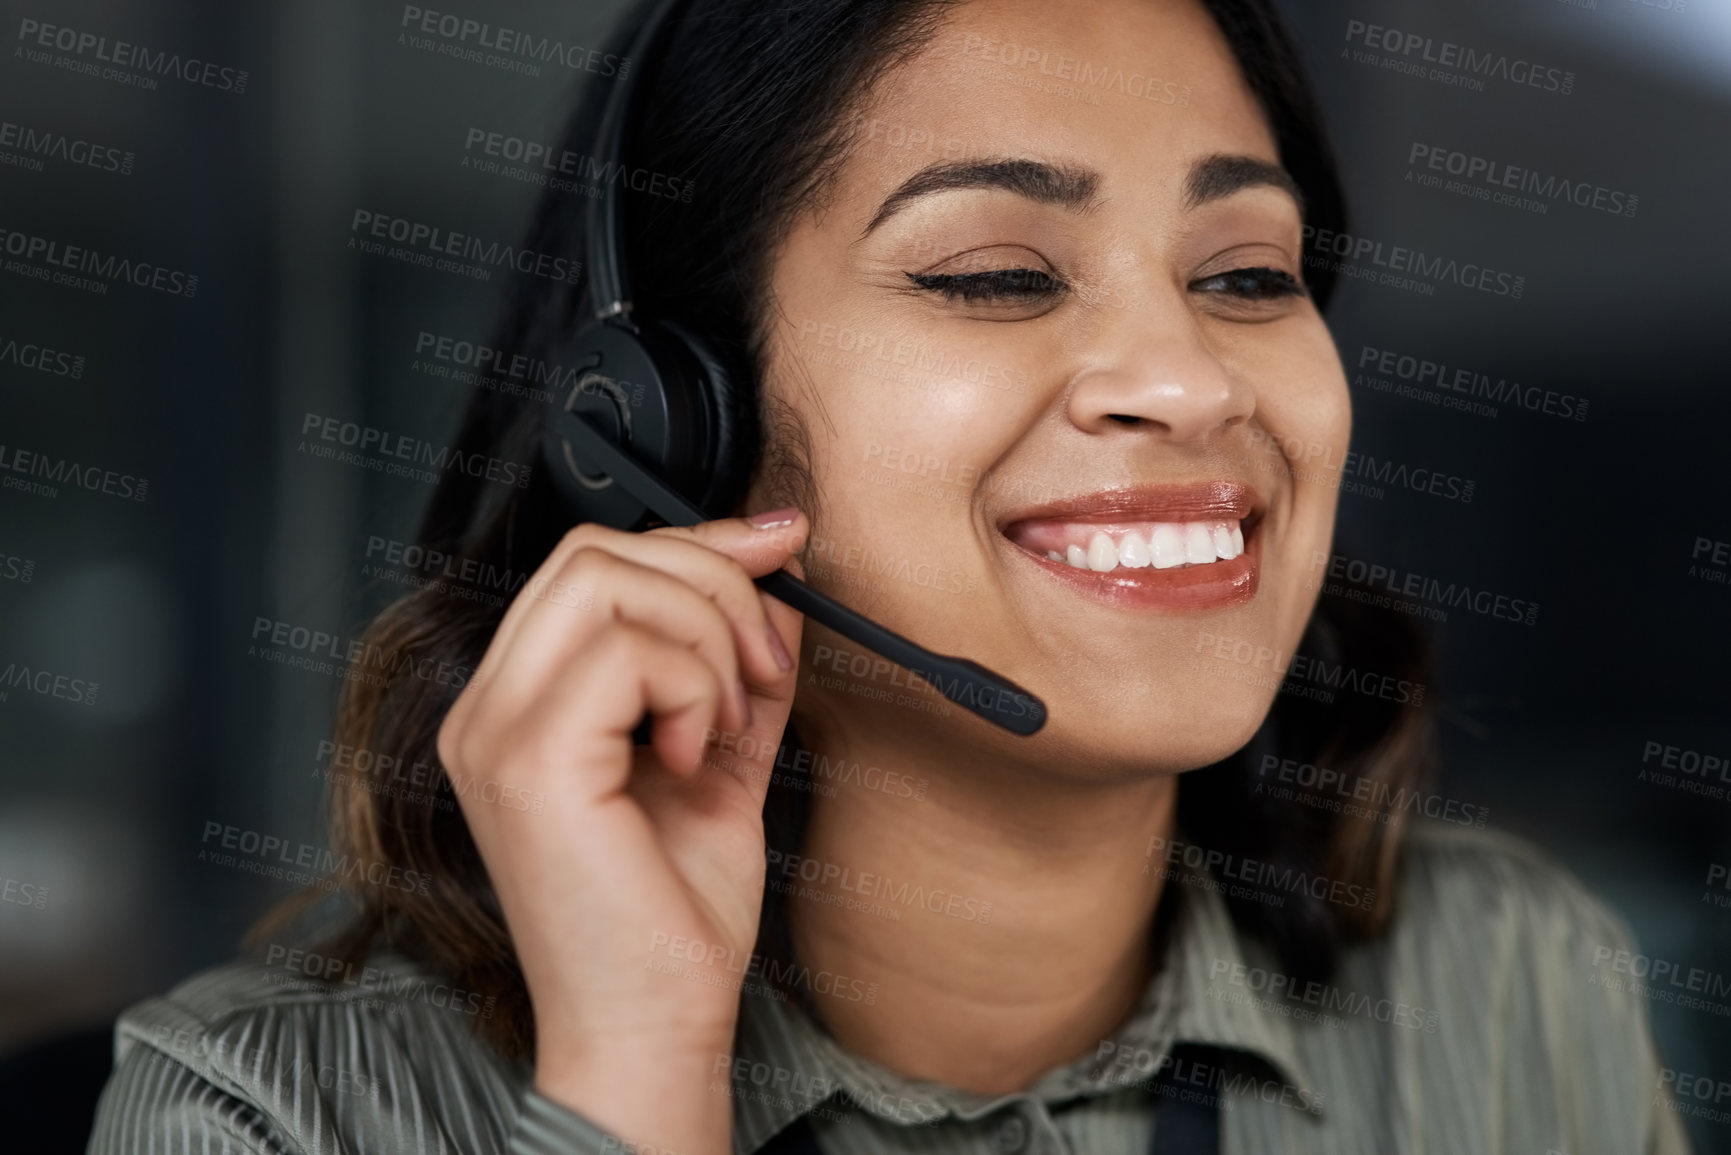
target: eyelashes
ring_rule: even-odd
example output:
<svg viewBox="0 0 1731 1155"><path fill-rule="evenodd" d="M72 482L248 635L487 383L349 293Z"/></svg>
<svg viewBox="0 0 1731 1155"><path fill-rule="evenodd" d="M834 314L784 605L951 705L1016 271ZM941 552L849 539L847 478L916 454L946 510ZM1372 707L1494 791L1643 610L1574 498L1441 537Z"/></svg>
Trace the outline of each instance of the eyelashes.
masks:
<svg viewBox="0 0 1731 1155"><path fill-rule="evenodd" d="M1200 279L1191 285L1192 290L1223 293L1249 301L1266 301L1295 296L1307 296L1308 292L1301 282L1283 270L1259 266L1232 270Z"/></svg>
<svg viewBox="0 0 1731 1155"><path fill-rule="evenodd" d="M1069 290L1070 286L1050 273L1026 268L1009 268L959 274L905 274L917 288L937 293L947 301L969 303L1033 303L1052 299ZM1192 283L1192 291L1221 294L1249 303L1267 302L1295 296L1308 296L1308 291L1300 281L1285 271L1263 266L1236 269L1208 276Z"/></svg>
<svg viewBox="0 0 1731 1155"><path fill-rule="evenodd" d="M947 300L971 303L997 301L1020 303L1044 300L1055 296L1069 287L1047 272L1023 268L991 270L961 274L906 274L917 287L939 293Z"/></svg>

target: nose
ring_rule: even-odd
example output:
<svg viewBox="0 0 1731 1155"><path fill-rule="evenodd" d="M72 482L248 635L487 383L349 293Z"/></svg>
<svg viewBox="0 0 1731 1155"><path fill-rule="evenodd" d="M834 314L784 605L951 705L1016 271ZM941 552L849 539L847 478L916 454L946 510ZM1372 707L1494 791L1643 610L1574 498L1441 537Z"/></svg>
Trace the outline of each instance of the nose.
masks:
<svg viewBox="0 0 1731 1155"><path fill-rule="evenodd" d="M1091 357L1074 379L1068 400L1069 417L1077 428L1094 435L1128 427L1144 429L1172 442L1198 442L1251 417L1256 405L1253 388L1233 374L1208 345L1183 302L1162 300L1123 310L1093 332Z"/></svg>

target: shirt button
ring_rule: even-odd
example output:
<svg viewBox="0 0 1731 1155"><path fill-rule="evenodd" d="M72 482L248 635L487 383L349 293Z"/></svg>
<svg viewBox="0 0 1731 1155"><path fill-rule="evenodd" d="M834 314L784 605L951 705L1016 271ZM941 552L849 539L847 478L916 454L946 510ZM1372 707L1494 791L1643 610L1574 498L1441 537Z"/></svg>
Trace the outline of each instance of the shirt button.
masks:
<svg viewBox="0 0 1731 1155"><path fill-rule="evenodd" d="M997 1130L993 1141L997 1150L1008 1153L1021 1152L1026 1145L1028 1138L1028 1127L1020 1117L1011 1116Z"/></svg>

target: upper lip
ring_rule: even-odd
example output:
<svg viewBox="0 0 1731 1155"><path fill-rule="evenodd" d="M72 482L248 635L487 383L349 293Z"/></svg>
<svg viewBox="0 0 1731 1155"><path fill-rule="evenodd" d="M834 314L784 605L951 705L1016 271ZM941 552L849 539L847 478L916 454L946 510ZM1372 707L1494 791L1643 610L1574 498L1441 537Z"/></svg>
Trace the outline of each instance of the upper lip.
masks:
<svg viewBox="0 0 1731 1155"><path fill-rule="evenodd" d="M1137 522L1164 522L1249 519L1262 508L1253 489L1242 483L1224 479L1193 483L1109 488L1089 494L1067 497L1013 511L999 520L998 527L1001 533L1024 521L1067 521L1088 523Z"/></svg>

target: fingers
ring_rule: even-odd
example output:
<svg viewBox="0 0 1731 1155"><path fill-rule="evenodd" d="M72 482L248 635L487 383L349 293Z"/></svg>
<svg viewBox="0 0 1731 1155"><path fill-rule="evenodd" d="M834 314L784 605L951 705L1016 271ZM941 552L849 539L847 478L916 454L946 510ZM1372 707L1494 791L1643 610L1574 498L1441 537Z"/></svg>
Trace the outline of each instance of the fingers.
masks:
<svg viewBox="0 0 1731 1155"><path fill-rule="evenodd" d="M723 712L727 725L745 725L750 711L740 665L739 630L713 600L682 578L628 561L596 548L575 552L563 571L560 593L538 600L521 619L514 638L502 642L509 655L478 692L484 706L511 713L538 695L541 686L557 676L558 670L591 648L598 633L613 622L629 622L686 647L709 664L728 695ZM571 590L584 590L582 598L570 597Z"/></svg>
<svg viewBox="0 0 1731 1155"><path fill-rule="evenodd" d="M589 808L622 791L631 773L631 734L646 710L652 715L652 746L665 768L684 778L699 770L707 733L723 721L733 692L712 664L687 646L633 622L611 622L595 634L579 654L544 684L524 709L513 716L483 711L450 733L440 732L440 756L450 765L491 765L516 786Z"/></svg>
<svg viewBox="0 0 1731 1155"><path fill-rule="evenodd" d="M568 532L515 597L466 691L453 707L445 728L461 734L478 717L481 729L497 734L516 725L566 666L591 667L585 651L614 623L629 623L683 649L708 667L722 697L701 727L745 731L752 727L752 688L770 707L765 723L782 724L796 684L793 672L802 625L800 614L759 591L750 578L787 564L794 571L809 525L803 515L791 510L750 519L726 519L690 528L669 528L638 535L587 524ZM689 717L684 713L650 729L682 759ZM565 699L562 708L574 717L589 713L581 698Z"/></svg>
<svg viewBox="0 0 1731 1155"><path fill-rule="evenodd" d="M760 685L776 681L790 668L792 651L779 635L772 638L762 602L750 579L785 565L803 545L810 523L796 511L770 519L774 524L760 529L745 519L726 519L690 528L664 528L645 534L627 533L588 523L570 531L529 580L503 619L481 668L492 672L488 659L511 648L529 619L546 616L537 613L538 602L584 603L601 593L594 576L583 573L585 555L598 551L675 576L714 601L729 619L748 679Z"/></svg>

